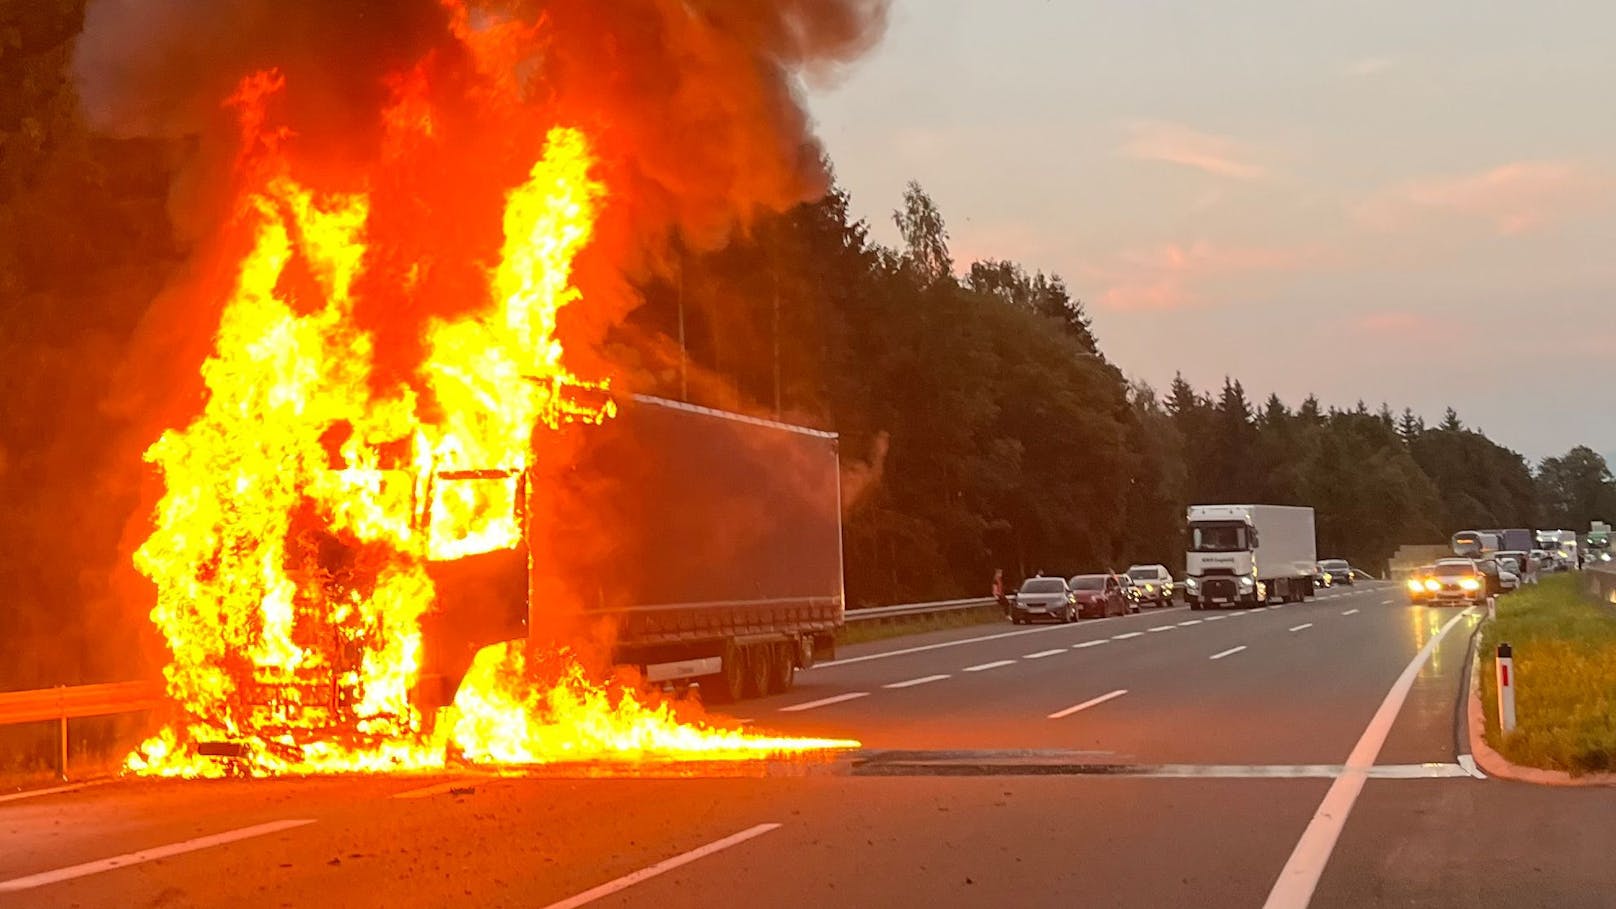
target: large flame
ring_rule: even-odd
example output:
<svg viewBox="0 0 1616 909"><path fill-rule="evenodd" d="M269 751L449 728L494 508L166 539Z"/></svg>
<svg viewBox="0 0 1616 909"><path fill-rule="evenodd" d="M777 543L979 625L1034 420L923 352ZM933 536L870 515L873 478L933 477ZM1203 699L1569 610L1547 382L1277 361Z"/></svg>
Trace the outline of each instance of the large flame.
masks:
<svg viewBox="0 0 1616 909"><path fill-rule="evenodd" d="M477 761L508 762L697 756L728 758L857 743L778 739L681 721L675 708L622 683L598 683L559 654L561 670L539 683L518 650L492 649L479 658L441 722L426 723L409 696L422 664L421 618L434 606L428 563L515 547L522 542L522 483L537 429L611 418L612 404L580 404L579 388L605 388L568 372L557 332L557 313L580 298L571 278L574 256L588 244L607 191L594 175L590 143L579 129L552 128L525 180L504 195L502 248L488 273L487 305L425 326L415 376L391 387L378 382L377 338L355 320L356 288L376 254L374 202L367 191L321 192L296 179L279 145L287 136L265 128L264 103L284 86L275 73L249 78L235 98L248 148L236 224L248 239L221 312L213 353L202 367L206 404L189 426L164 433L146 453L167 484L149 537L135 554L136 564L158 587L152 618L172 649L166 688L186 718L143 745L127 762L132 771L165 775L367 771L439 767L449 749ZM400 79L399 99L387 119L397 154L432 138L435 123L416 74ZM489 482L435 483L454 471L473 472ZM223 747L237 754L228 765L198 754Z"/></svg>

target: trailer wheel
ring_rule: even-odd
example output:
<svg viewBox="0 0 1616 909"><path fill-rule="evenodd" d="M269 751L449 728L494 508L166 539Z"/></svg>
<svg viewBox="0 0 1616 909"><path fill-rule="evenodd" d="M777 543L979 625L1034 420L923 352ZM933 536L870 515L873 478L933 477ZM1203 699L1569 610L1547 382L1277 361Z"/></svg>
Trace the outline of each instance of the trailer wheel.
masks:
<svg viewBox="0 0 1616 909"><path fill-rule="evenodd" d="M745 656L743 661L745 668L745 697L761 697L768 694L774 660L773 647L766 645L754 645L744 648Z"/></svg>
<svg viewBox="0 0 1616 909"><path fill-rule="evenodd" d="M699 678L703 703L708 704L727 704L740 700L744 693L745 668L744 648L731 646L726 648L722 658L722 667L719 673Z"/></svg>
<svg viewBox="0 0 1616 909"><path fill-rule="evenodd" d="M768 694L780 694L790 691L794 683L795 664L793 652L795 648L789 642L769 646L770 660L768 676Z"/></svg>

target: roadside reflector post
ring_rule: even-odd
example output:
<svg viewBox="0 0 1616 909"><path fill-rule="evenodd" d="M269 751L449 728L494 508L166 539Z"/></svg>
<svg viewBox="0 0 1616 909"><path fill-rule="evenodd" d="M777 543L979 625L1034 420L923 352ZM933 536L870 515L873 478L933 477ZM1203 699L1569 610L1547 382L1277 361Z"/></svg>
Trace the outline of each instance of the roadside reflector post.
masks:
<svg viewBox="0 0 1616 909"><path fill-rule="evenodd" d="M1489 621L1496 618L1496 597L1490 594L1487 598L1487 608Z"/></svg>
<svg viewBox="0 0 1616 909"><path fill-rule="evenodd" d="M58 767L60 779L64 782L68 780L69 729L67 711L65 703L65 686L58 686L63 690L59 695L59 703L60 707Z"/></svg>
<svg viewBox="0 0 1616 909"><path fill-rule="evenodd" d="M1496 669L1498 696L1498 708L1501 731L1506 734L1513 732L1516 728L1515 679L1511 646L1507 643L1500 643L1497 648Z"/></svg>

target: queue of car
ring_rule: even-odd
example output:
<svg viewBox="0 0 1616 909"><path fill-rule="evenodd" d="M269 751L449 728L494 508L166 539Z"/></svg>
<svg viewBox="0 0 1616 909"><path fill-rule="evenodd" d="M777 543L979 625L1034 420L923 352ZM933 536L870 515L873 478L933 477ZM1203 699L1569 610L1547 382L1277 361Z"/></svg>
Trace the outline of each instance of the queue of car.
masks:
<svg viewBox="0 0 1616 909"><path fill-rule="evenodd" d="M1140 612L1144 607L1163 608L1171 605L1182 588L1164 564L1134 564L1121 573L1108 572L1077 575L1067 578L1040 575L1027 579L1016 593L1005 602L1007 615L1015 625L1047 621L1067 623L1084 618L1099 618ZM1335 584L1350 585L1364 575L1343 559L1322 560L1315 568L1316 587L1329 587Z"/></svg>

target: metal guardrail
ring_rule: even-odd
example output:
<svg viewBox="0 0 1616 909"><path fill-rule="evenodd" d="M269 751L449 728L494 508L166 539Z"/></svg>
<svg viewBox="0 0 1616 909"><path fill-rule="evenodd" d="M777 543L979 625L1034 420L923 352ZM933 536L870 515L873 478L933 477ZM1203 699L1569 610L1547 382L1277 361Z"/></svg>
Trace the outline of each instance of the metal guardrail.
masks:
<svg viewBox="0 0 1616 909"><path fill-rule="evenodd" d="M996 602L992 597L977 598L854 609L847 610L844 614L845 621L852 622L898 618L967 610L992 605Z"/></svg>
<svg viewBox="0 0 1616 909"><path fill-rule="evenodd" d="M66 781L69 747L69 720L118 714L152 709L165 703L162 684L154 682L121 682L18 691L0 692L0 726L51 721L58 722L58 774Z"/></svg>

